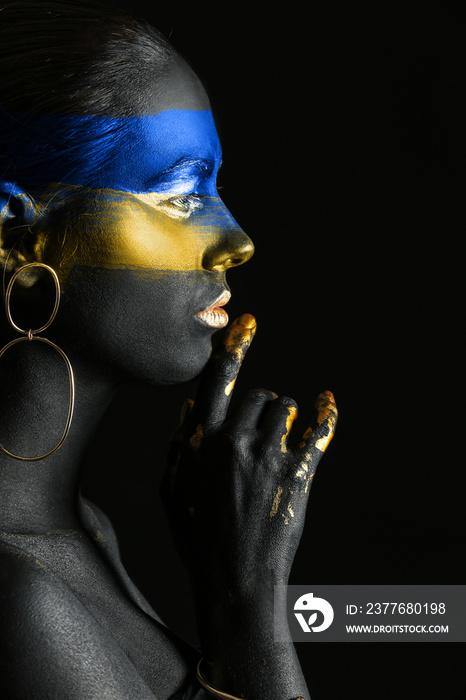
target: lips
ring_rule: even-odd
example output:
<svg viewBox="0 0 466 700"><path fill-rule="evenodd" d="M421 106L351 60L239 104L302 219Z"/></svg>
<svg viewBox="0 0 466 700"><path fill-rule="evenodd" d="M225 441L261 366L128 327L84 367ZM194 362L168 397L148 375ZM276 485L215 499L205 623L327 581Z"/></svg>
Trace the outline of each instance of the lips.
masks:
<svg viewBox="0 0 466 700"><path fill-rule="evenodd" d="M222 307L227 304L231 297L231 293L226 289L212 305L197 313L196 316L209 327L216 329L224 328L228 324L229 318L227 313Z"/></svg>

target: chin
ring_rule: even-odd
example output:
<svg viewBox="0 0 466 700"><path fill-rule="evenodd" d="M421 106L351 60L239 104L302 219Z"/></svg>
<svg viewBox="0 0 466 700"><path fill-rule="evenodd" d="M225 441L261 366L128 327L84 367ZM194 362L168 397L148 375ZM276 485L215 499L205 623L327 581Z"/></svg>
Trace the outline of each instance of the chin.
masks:
<svg viewBox="0 0 466 700"><path fill-rule="evenodd" d="M172 371L164 376L156 379L153 383L160 385L175 385L187 383L197 378L201 373L207 363L207 359L204 363L186 367L174 367Z"/></svg>
<svg viewBox="0 0 466 700"><path fill-rule="evenodd" d="M211 355L212 349L211 339L201 347L191 347L184 352L180 352L180 348L174 348L169 352L164 354L163 359L159 355L156 361L148 365L132 366L130 379L156 386L159 385L173 385L184 384L197 378L205 367Z"/></svg>

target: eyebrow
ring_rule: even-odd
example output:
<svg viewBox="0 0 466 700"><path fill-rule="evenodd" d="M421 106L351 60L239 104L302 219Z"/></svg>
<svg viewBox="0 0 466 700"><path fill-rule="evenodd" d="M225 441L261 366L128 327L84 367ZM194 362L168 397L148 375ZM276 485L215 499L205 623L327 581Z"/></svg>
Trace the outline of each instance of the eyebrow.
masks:
<svg viewBox="0 0 466 700"><path fill-rule="evenodd" d="M191 174L190 171L194 171L193 175L197 173L199 177L211 175L215 167L215 160L182 158L171 166L160 173L151 181L155 184L158 182L180 176Z"/></svg>

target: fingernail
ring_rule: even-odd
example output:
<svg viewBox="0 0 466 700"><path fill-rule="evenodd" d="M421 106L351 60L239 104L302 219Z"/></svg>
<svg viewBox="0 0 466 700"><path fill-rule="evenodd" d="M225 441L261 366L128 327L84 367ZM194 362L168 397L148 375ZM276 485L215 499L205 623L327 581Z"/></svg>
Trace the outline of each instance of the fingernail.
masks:
<svg viewBox="0 0 466 700"><path fill-rule="evenodd" d="M256 320L251 314L245 313L233 321L232 325L239 325L249 329L254 329L256 326Z"/></svg>

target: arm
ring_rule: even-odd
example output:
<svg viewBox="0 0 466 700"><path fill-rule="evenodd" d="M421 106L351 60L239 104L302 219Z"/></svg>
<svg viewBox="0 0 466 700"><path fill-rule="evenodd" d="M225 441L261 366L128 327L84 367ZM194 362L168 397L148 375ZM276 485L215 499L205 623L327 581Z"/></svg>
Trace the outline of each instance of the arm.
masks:
<svg viewBox="0 0 466 700"><path fill-rule="evenodd" d="M252 699L282 700L309 695L290 636L285 633L285 642L274 642L273 586L285 586L302 532L310 484L318 462L332 437L336 421L336 408L330 391L318 396L316 423L293 448L289 443L289 435L298 411L294 402L263 390L250 391L231 415L227 412L235 379L255 331L254 319L246 315L228 329L221 349L213 357L204 374L196 402L175 435L171 457L172 466L165 482L165 497L174 535L191 577L204 658L204 674L211 685L234 696ZM282 629L287 629L285 607L274 612Z"/></svg>

